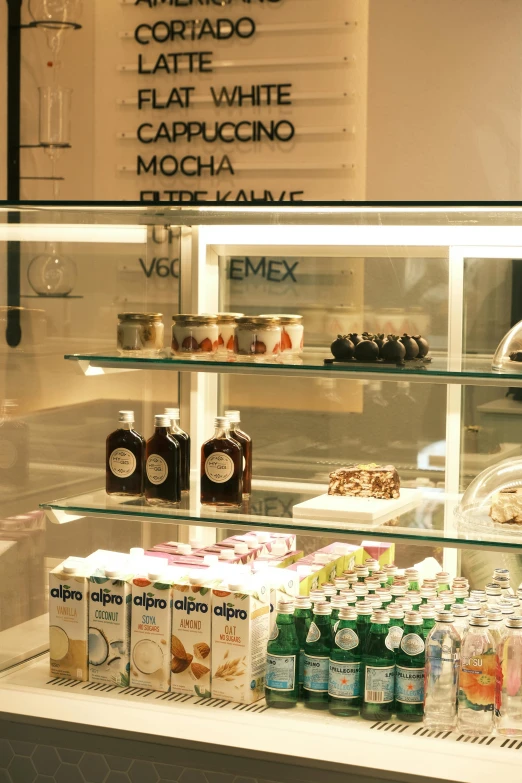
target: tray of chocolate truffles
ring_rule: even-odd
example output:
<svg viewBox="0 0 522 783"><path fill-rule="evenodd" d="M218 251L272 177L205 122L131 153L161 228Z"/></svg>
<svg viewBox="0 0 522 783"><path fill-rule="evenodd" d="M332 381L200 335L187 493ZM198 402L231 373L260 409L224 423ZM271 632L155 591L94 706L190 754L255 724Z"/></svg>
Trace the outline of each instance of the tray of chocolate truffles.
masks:
<svg viewBox="0 0 522 783"><path fill-rule="evenodd" d="M354 333L343 335L338 335L330 347L333 358L325 359L325 364L348 363L378 363L392 364L400 367L409 364L413 364L417 367L423 367L430 362L428 340L421 335L412 336L408 334L396 335L373 334L368 332L363 332L362 334Z"/></svg>
<svg viewBox="0 0 522 783"><path fill-rule="evenodd" d="M420 502L421 495L418 489L401 489L399 474L393 465L355 464L340 468L330 473L327 492L298 504L293 507L293 517L302 520L334 522L347 526L365 524L381 525L394 520L398 515L412 509Z"/></svg>
<svg viewBox="0 0 522 783"><path fill-rule="evenodd" d="M522 457L503 460L481 472L470 484L466 490L459 505L455 511L458 529L464 531L480 531L481 537L485 535L492 540L498 540L499 536L522 539Z"/></svg>

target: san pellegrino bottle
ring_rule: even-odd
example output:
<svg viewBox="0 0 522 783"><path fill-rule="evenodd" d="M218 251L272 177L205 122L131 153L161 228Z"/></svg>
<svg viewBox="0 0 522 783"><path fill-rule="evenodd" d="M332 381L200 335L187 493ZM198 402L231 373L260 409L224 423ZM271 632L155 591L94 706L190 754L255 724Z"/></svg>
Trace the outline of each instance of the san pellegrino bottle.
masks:
<svg viewBox="0 0 522 783"><path fill-rule="evenodd" d="M332 631L335 632L339 619L341 609L347 606L346 600L341 596L334 596L330 599L330 603L332 608L331 618Z"/></svg>
<svg viewBox="0 0 522 783"><path fill-rule="evenodd" d="M344 607L339 610L339 621L334 636L329 665L329 686L328 693L330 713L340 716L350 716L358 714L362 702L361 689L361 675L360 671L362 655L360 640L357 631L357 613L355 609L350 607Z"/></svg>
<svg viewBox="0 0 522 783"><path fill-rule="evenodd" d="M396 668L395 691L395 710L398 717L406 722L417 722L422 721L424 708L424 680L425 658L425 644L423 636L423 619L418 611L405 612L404 631L395 658Z"/></svg>
<svg viewBox="0 0 522 783"><path fill-rule="evenodd" d="M384 610L376 610L371 617L371 626L362 655L361 678L363 693L363 700L361 710L361 717L368 720L385 720L390 717L393 712L395 681L395 652L386 643L389 627L389 616Z"/></svg>
<svg viewBox="0 0 522 783"><path fill-rule="evenodd" d="M458 730L472 736L487 736L493 731L494 725L496 684L497 674L497 652L494 639L489 630L488 619L480 616L472 616L462 642L459 678L458 705Z"/></svg>
<svg viewBox="0 0 522 783"><path fill-rule="evenodd" d="M328 603L335 597L337 597L337 590L334 583L326 583L321 586L324 592L325 599Z"/></svg>
<svg viewBox="0 0 522 783"><path fill-rule="evenodd" d="M364 601L369 594L369 590L366 584L358 583L354 585L353 589L358 601Z"/></svg>
<svg viewBox="0 0 522 783"><path fill-rule="evenodd" d="M436 573L437 592L439 593L444 591L448 591L450 588L449 579L450 581L450 573L443 571Z"/></svg>
<svg viewBox="0 0 522 783"><path fill-rule="evenodd" d="M357 579L358 583L364 583L365 579L369 576L369 568L365 565L356 565L354 569L357 575Z"/></svg>
<svg viewBox="0 0 522 783"><path fill-rule="evenodd" d="M517 737L522 736L522 616L509 617L506 622L506 630L499 649L499 660L501 668L500 689L500 701L497 719L497 732L502 735Z"/></svg>
<svg viewBox="0 0 522 783"><path fill-rule="evenodd" d="M405 614L403 608L397 604L394 604L386 610L390 619L387 640L387 645L395 651L398 649L404 632L404 618Z"/></svg>
<svg viewBox="0 0 522 783"><path fill-rule="evenodd" d="M289 601L279 601L277 605L277 613L276 622L267 646L267 662L265 688L266 701L268 706L276 708L292 708L297 704L299 693L298 668L298 660L300 648L294 620L294 603Z"/></svg>
<svg viewBox="0 0 522 783"><path fill-rule="evenodd" d="M371 575L375 572L379 571L380 565L379 567L379 563L376 559L372 558L367 558L364 563L364 566L368 568L369 574L370 575Z"/></svg>
<svg viewBox="0 0 522 783"><path fill-rule="evenodd" d="M464 605L464 600L468 597L469 593L468 589L464 587L454 586L452 591L455 597L455 605Z"/></svg>
<svg viewBox="0 0 522 783"><path fill-rule="evenodd" d="M420 587L419 580L419 571L414 568L407 568L404 573L407 579L408 587L408 591L419 591Z"/></svg>
<svg viewBox="0 0 522 783"><path fill-rule="evenodd" d="M332 609L330 603L323 602L315 604L312 621L310 625L304 647L304 672L303 695L305 706L311 709L328 709L328 690L329 662L332 643L332 637L330 617Z"/></svg>
<svg viewBox="0 0 522 783"><path fill-rule="evenodd" d="M295 604L294 618L296 630L300 648L298 659L298 671L299 693L301 699L303 695L304 671L304 647L306 639L313 616L312 603L309 597L296 597Z"/></svg>
<svg viewBox="0 0 522 783"><path fill-rule="evenodd" d="M390 587L393 585L394 578L397 573L397 567L393 564L389 564L391 565L384 566L383 570L387 576L387 582Z"/></svg>
<svg viewBox="0 0 522 783"><path fill-rule="evenodd" d="M425 664L425 698L424 719L425 725L429 728L441 731L449 731L455 728L457 717L458 680L461 644L461 638L453 624L453 616L450 612L441 611L436 614L436 623L426 639Z"/></svg>

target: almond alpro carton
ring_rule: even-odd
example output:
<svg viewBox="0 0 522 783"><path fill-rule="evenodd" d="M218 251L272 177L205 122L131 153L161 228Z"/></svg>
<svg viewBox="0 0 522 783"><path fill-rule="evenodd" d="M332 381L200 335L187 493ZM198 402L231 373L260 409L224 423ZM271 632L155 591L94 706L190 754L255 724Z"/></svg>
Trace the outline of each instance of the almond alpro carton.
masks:
<svg viewBox="0 0 522 783"><path fill-rule="evenodd" d="M210 698L211 669L212 588L219 584L219 579L213 579L209 568L198 572L192 571L186 579L178 580L173 586L172 630L171 645L171 691L195 695L202 698Z"/></svg>
<svg viewBox="0 0 522 783"><path fill-rule="evenodd" d="M88 681L88 595L89 589L88 575L89 567L85 560L80 558L69 558L49 573L49 613L50 635L50 676Z"/></svg>
<svg viewBox="0 0 522 783"><path fill-rule="evenodd" d="M132 583L130 686L166 692L170 690L171 670L172 585L179 576L179 571L172 566L155 572L151 571L144 575L134 577Z"/></svg>
<svg viewBox="0 0 522 783"><path fill-rule="evenodd" d="M121 687L128 687L130 679L130 642L131 620L131 574L126 572L126 563L121 567L115 565L110 568L99 569L89 576L89 628L88 643L89 665L89 681L112 684Z"/></svg>
<svg viewBox="0 0 522 783"><path fill-rule="evenodd" d="M243 704L250 704L259 700L264 696L266 653L269 630L269 591L263 572L254 576L248 576L240 583L229 582L227 586L212 589L212 641L211 692L212 698L219 698Z"/></svg>

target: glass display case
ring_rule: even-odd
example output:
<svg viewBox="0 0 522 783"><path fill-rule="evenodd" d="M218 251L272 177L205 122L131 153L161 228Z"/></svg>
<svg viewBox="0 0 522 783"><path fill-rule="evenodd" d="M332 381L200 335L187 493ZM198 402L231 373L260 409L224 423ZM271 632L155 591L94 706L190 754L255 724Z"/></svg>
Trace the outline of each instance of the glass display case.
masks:
<svg viewBox="0 0 522 783"><path fill-rule="evenodd" d="M522 316L519 276L522 253L522 207L517 205L332 205L222 206L1 204L0 209L0 273L6 282L0 316L1 413L0 422L0 707L3 719L74 724L75 730L127 732L135 738L200 742L223 754L266 754L290 764L397 780L484 781L496 772L505 781L518 781L522 735L431 729L429 724L403 721L392 708L384 718L341 717L298 703L295 710L277 710L260 698L236 700L232 691L218 697L201 678L221 676L207 666L205 641L196 643L193 654L173 643L168 675L192 671L193 693L133 684L132 673L119 683L50 672L49 644L60 650L64 631L49 616L53 580L65 561L77 569L99 550L126 555L140 547L151 557L174 556L170 566L196 570L229 548L242 569L262 579L264 569L249 562L282 558L302 593L321 586L322 576L313 577L314 552L337 552L337 577L374 557L379 572L394 563L400 571L414 567L427 582L442 571L456 590L483 590L496 569L508 569L513 599L522 580L522 516L500 523L490 515L494 491L519 486L522 475L522 374L504 357L500 369L492 363L497 346ZM166 451L150 445L153 432L171 439L164 417L168 409L179 409L179 428L190 436L190 471L178 497L162 503L161 492L107 493L106 474L123 481L141 465L145 483L160 485L173 469ZM201 490L202 476L226 488L237 472L229 453L217 448L201 457L202 444L219 438L223 423L251 437L251 488L241 470L234 503L210 502ZM34 261L49 245L76 270L60 296L55 286L34 286ZM401 483L395 494L353 497L350 480L370 481L376 466L394 466ZM106 453L106 437L128 425L150 443L136 452L124 439ZM89 633L97 640L90 664L107 663L113 643L89 618ZM255 559L250 542L284 542ZM340 336L346 359L334 359L330 346ZM229 678L246 675L249 650ZM240 424L226 416L240 410Z"/></svg>

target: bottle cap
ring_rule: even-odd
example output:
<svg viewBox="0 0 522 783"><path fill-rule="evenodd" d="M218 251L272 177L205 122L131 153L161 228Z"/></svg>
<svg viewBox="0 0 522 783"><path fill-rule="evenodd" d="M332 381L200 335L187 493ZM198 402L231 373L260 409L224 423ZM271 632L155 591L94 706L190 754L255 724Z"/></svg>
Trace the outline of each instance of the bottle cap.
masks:
<svg viewBox="0 0 522 783"><path fill-rule="evenodd" d="M325 595L330 597L331 598L335 597L337 594L337 589L335 585L330 583L326 583L322 585L321 586Z"/></svg>
<svg viewBox="0 0 522 783"><path fill-rule="evenodd" d="M505 626L512 628L522 628L522 617L518 616L512 616L514 617L509 617L505 622Z"/></svg>
<svg viewBox="0 0 522 783"><path fill-rule="evenodd" d="M353 585L353 590L356 596L367 596L369 591L367 585L362 583L358 583Z"/></svg>
<svg viewBox="0 0 522 783"><path fill-rule="evenodd" d="M344 588L348 588L349 584L348 580L342 577L335 577L334 579L334 583L337 589L340 590Z"/></svg>
<svg viewBox="0 0 522 783"><path fill-rule="evenodd" d="M404 573L407 578L408 578L412 581L417 581L419 577L419 572L417 569L413 568L407 568Z"/></svg>
<svg viewBox="0 0 522 783"><path fill-rule="evenodd" d="M226 561L231 561L235 559L235 553L230 549L223 549L219 555L219 560Z"/></svg>
<svg viewBox="0 0 522 783"><path fill-rule="evenodd" d="M199 571L195 570L190 572L189 577L189 583L196 586L200 585L204 585L208 578L208 577L205 571Z"/></svg>
<svg viewBox="0 0 522 783"><path fill-rule="evenodd" d="M393 584L390 589L391 595L394 596L403 596L407 593L407 589L405 585L401 585Z"/></svg>
<svg viewBox="0 0 522 783"><path fill-rule="evenodd" d="M464 599L464 605L465 605L471 613L471 611L476 611L480 610L482 604L478 601L476 601L471 598L468 598Z"/></svg>
<svg viewBox="0 0 522 783"><path fill-rule="evenodd" d="M314 605L314 614L323 615L331 615L332 609L331 604L327 602L319 602Z"/></svg>
<svg viewBox="0 0 522 783"><path fill-rule="evenodd" d="M468 591L466 588L454 587L453 589L453 593L456 599L457 598L464 598L468 597Z"/></svg>
<svg viewBox="0 0 522 783"><path fill-rule="evenodd" d="M347 606L347 602L345 597L343 596L334 596L331 598L331 602L332 608L341 608Z"/></svg>
<svg viewBox="0 0 522 783"><path fill-rule="evenodd" d="M134 423L134 412L132 411L119 411L119 422L126 423Z"/></svg>
<svg viewBox="0 0 522 783"><path fill-rule="evenodd" d="M436 618L437 622L453 623L454 619L453 613L449 611L440 611L436 613Z"/></svg>
<svg viewBox="0 0 522 783"><path fill-rule="evenodd" d="M361 615L371 615L373 611L373 608L371 604L366 602L358 602L354 607L358 616Z"/></svg>
<svg viewBox="0 0 522 783"><path fill-rule="evenodd" d="M294 614L295 607L293 600L279 600L277 604L277 612L283 614Z"/></svg>
<svg viewBox="0 0 522 783"><path fill-rule="evenodd" d="M214 421L214 425L216 428L223 429L229 429L230 425L230 420L226 417L216 417Z"/></svg>
<svg viewBox="0 0 522 783"><path fill-rule="evenodd" d="M463 605L462 605L457 604L452 607L452 613L453 613L455 617L467 617L469 616L469 612L467 608Z"/></svg>
<svg viewBox="0 0 522 783"><path fill-rule="evenodd" d="M78 566L76 564L72 563L67 563L69 564L64 564L61 569L64 574L73 575L77 573Z"/></svg>
<svg viewBox="0 0 522 783"><path fill-rule="evenodd" d="M435 588L422 586L420 589L420 594L422 599L423 598L436 597L437 594Z"/></svg>
<svg viewBox="0 0 522 783"><path fill-rule="evenodd" d="M235 544L234 549L235 554L241 555L245 554L248 554L249 549L247 543L243 542L239 542Z"/></svg>
<svg viewBox="0 0 522 783"><path fill-rule="evenodd" d="M405 613L402 607L396 604L393 604L387 608L388 615L392 619L404 619Z"/></svg>
<svg viewBox="0 0 522 783"><path fill-rule="evenodd" d="M369 570L367 566L365 565L356 565L354 569L358 577L365 577L369 576Z"/></svg>
<svg viewBox="0 0 522 783"><path fill-rule="evenodd" d="M378 596L372 595L367 597L367 599L370 604L374 610L377 609L381 609L382 607L382 601Z"/></svg>
<svg viewBox="0 0 522 783"><path fill-rule="evenodd" d="M383 570L388 576L392 575L392 576L396 574L398 569L397 568L394 564L391 564L383 566Z"/></svg>
<svg viewBox="0 0 522 783"><path fill-rule="evenodd" d="M180 417L180 409L178 408L173 408L167 407L164 409L164 413L169 416L170 420L174 419L175 421L179 421Z"/></svg>
<svg viewBox="0 0 522 783"><path fill-rule="evenodd" d="M348 569L343 572L342 576L349 580L349 581L353 581L357 579L357 574L355 570L351 569Z"/></svg>
<svg viewBox="0 0 522 783"><path fill-rule="evenodd" d="M113 567L105 568L104 573L106 577L112 579L116 579L120 572L120 570L115 566L111 566Z"/></svg>
<svg viewBox="0 0 522 783"><path fill-rule="evenodd" d="M379 569L379 564L377 560L373 558L367 558L364 563L364 567L368 568L369 571L375 571Z"/></svg>
<svg viewBox="0 0 522 783"><path fill-rule="evenodd" d="M502 621L503 617L502 612L499 610L493 609L489 609L486 611L486 615L487 619L491 622L492 621L496 622L498 621Z"/></svg>
<svg viewBox="0 0 522 783"><path fill-rule="evenodd" d="M450 604L454 604L456 600L455 595L451 591L447 590L448 591L443 591L438 594L438 598L446 605Z"/></svg>
<svg viewBox="0 0 522 783"><path fill-rule="evenodd" d="M258 537L253 534L246 534L243 538L243 540L247 545L249 549L253 549L258 547L259 542L258 541Z"/></svg>
<svg viewBox="0 0 522 783"><path fill-rule="evenodd" d="M369 589L374 590L379 589L380 587L380 582L372 577L371 575L371 577L366 578L364 583L368 586Z"/></svg>
<svg viewBox="0 0 522 783"><path fill-rule="evenodd" d="M225 417L232 423L239 423L241 419L240 416L240 411L238 410L226 410L224 413Z"/></svg>
<svg viewBox="0 0 522 783"><path fill-rule="evenodd" d="M416 611L406 611L404 618L405 624L412 625L422 625L422 617L420 613Z"/></svg>
<svg viewBox="0 0 522 783"><path fill-rule="evenodd" d="M349 607L345 606L340 609L339 614L339 620L357 620L357 612L353 607Z"/></svg>
<svg viewBox="0 0 522 783"><path fill-rule="evenodd" d="M507 606L503 605L500 610L503 615L513 615L515 614L515 610L513 606L511 605Z"/></svg>
<svg viewBox="0 0 522 783"><path fill-rule="evenodd" d="M218 555L212 554L206 554L203 558L203 564L206 565L210 566L214 566L219 562L219 558Z"/></svg>
<svg viewBox="0 0 522 783"><path fill-rule="evenodd" d="M157 582L164 578L165 572L166 571L162 570L159 569L155 571L149 571L147 575L149 581L154 582L152 583Z"/></svg>
<svg viewBox="0 0 522 783"><path fill-rule="evenodd" d="M373 611L371 618L371 622L377 624L388 624L390 619L388 613L383 610L377 609Z"/></svg>
<svg viewBox="0 0 522 783"><path fill-rule="evenodd" d="M404 597L408 598L413 605L416 606L420 605L422 599L419 591L408 591Z"/></svg>
<svg viewBox="0 0 522 783"><path fill-rule="evenodd" d="M489 622L486 616L479 615L473 615L470 617L469 624L470 626L485 627L489 627Z"/></svg>
<svg viewBox="0 0 522 783"><path fill-rule="evenodd" d="M436 614L436 609L432 606L426 605L422 605L419 609L420 616L424 619L431 619L435 618Z"/></svg>
<svg viewBox="0 0 522 783"><path fill-rule="evenodd" d="M295 607L298 609L308 609L312 607L312 602L309 597L305 596L300 596L295 599Z"/></svg>
<svg viewBox="0 0 522 783"><path fill-rule="evenodd" d="M493 574L493 578L494 580L498 576L502 578L509 578L510 574L509 569L501 568L495 568Z"/></svg>
<svg viewBox="0 0 522 783"><path fill-rule="evenodd" d="M450 574L448 572L442 571L436 574L436 580L438 584L444 584L449 583L450 578Z"/></svg>

